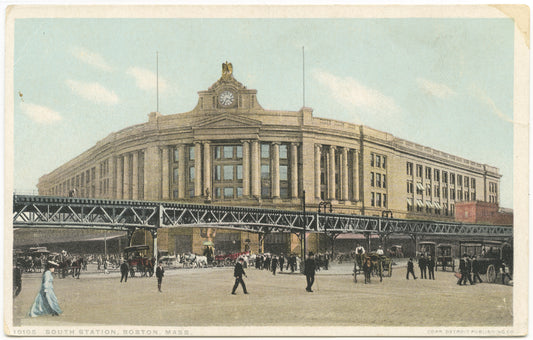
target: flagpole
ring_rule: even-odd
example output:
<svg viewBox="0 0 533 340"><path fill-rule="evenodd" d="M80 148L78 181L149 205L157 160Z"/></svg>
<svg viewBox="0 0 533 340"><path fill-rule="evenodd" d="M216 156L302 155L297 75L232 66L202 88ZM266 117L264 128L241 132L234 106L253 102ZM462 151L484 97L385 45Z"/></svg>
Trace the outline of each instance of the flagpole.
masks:
<svg viewBox="0 0 533 340"><path fill-rule="evenodd" d="M158 79L158 53L156 50L156 103L157 101L156 108L156 112L159 112L159 96Z"/></svg>
<svg viewBox="0 0 533 340"><path fill-rule="evenodd" d="M302 46L302 76L303 94L302 92L303 100L303 107L305 107L305 57L304 46Z"/></svg>

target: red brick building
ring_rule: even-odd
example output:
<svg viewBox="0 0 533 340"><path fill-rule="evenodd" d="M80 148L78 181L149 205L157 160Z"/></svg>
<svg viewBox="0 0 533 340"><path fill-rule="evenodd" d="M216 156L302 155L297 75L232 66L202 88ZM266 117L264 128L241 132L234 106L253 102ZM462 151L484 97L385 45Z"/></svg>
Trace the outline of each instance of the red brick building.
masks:
<svg viewBox="0 0 533 340"><path fill-rule="evenodd" d="M456 221L468 223L480 223L498 225L513 225L513 210L500 208L498 204L494 203L478 201L468 201L466 202L457 202L455 206L455 215Z"/></svg>

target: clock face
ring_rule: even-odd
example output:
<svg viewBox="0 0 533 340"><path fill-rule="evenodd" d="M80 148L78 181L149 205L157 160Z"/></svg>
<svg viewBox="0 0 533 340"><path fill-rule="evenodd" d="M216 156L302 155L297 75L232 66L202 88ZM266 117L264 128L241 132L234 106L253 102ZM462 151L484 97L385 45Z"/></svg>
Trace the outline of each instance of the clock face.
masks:
<svg viewBox="0 0 533 340"><path fill-rule="evenodd" d="M234 100L234 94L230 91L223 91L219 96L219 103L224 106L229 106L233 104Z"/></svg>

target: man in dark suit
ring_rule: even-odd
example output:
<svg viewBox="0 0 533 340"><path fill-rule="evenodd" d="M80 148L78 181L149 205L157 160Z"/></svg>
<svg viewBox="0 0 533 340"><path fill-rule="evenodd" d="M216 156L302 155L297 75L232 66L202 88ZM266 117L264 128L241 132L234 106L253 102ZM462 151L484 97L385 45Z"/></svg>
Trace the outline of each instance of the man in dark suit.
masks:
<svg viewBox="0 0 533 340"><path fill-rule="evenodd" d="M272 268L273 275L276 275L276 272L278 264L278 260L276 256L273 256L271 264L271 268Z"/></svg>
<svg viewBox="0 0 533 340"><path fill-rule="evenodd" d="M409 274L412 274L413 277L416 281L417 277L415 275L414 271L414 267L413 260L414 259L410 258L407 264L407 272L406 277L407 281L409 278Z"/></svg>
<svg viewBox="0 0 533 340"><path fill-rule="evenodd" d="M426 271L427 263L425 256L422 254L419 259L418 262L419 267L420 269L421 279L427 279Z"/></svg>
<svg viewBox="0 0 533 340"><path fill-rule="evenodd" d="M124 260L121 265L120 267L121 275L121 279L120 281L121 283L124 278L126 283L127 281L128 276L129 268L127 261Z"/></svg>
<svg viewBox="0 0 533 340"><path fill-rule="evenodd" d="M480 269L479 267L479 263L476 256L474 254L472 261L472 262L473 282L476 283L476 278L481 283L483 282L480 277L479 274Z"/></svg>
<svg viewBox="0 0 533 340"><path fill-rule="evenodd" d="M309 255L304 264L304 272L306 276L307 285L306 290L306 291L311 292L313 292L311 288L314 282L314 278L316 270L316 263L315 261L313 252L309 252Z"/></svg>
<svg viewBox="0 0 533 340"><path fill-rule="evenodd" d="M285 259L283 253L282 253L279 259L280 270L281 272L283 271L283 267L285 262Z"/></svg>
<svg viewBox="0 0 533 340"><path fill-rule="evenodd" d="M13 288L14 292L13 293L13 297L14 297L18 296L21 290L22 282L22 272L19 266L18 266L16 262L14 262L13 273Z"/></svg>
<svg viewBox="0 0 533 340"><path fill-rule="evenodd" d="M156 270L156 275L158 283L158 291L162 293L161 288L162 281L164 274L164 269L161 261L160 260L158 266Z"/></svg>
<svg viewBox="0 0 533 340"><path fill-rule="evenodd" d="M427 267L428 269L429 279L435 280L434 272L435 266L435 259L430 255L427 260Z"/></svg>
<svg viewBox="0 0 533 340"><path fill-rule="evenodd" d="M239 282L242 286L244 293L244 294L248 294L245 284L242 278L243 274L245 277L246 275L243 268L243 264L244 260L243 258L239 258L235 265L234 270L235 283L233 287L232 292L231 294L236 295L236 293L235 292L239 284Z"/></svg>
<svg viewBox="0 0 533 340"><path fill-rule="evenodd" d="M470 276L470 270L468 269L469 265L468 257L465 253L460 261L459 269L460 271L461 276L458 282L456 283L459 285L466 285L467 280L467 278L472 286L473 283Z"/></svg>

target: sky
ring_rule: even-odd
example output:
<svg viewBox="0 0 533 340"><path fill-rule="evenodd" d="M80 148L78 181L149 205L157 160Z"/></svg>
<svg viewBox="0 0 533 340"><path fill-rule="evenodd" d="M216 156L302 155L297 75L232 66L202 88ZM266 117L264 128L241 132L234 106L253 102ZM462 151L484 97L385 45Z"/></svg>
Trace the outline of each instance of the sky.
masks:
<svg viewBox="0 0 533 340"><path fill-rule="evenodd" d="M19 19L15 20L14 83L14 188L16 192L29 193L36 190L38 178L80 154L111 133L135 124L147 122L149 113L156 110L156 52L158 56L159 84L159 111L164 115L190 111L197 105L199 91L205 90L220 78L222 62L232 62L234 77L248 88L258 90L258 101L264 109L297 111L303 106L302 85L302 47L305 47L305 106L312 107L314 116L362 124L435 149L499 168L501 175L501 206L511 208L513 204L513 55L514 24L511 19L455 19L398 19Z"/></svg>

